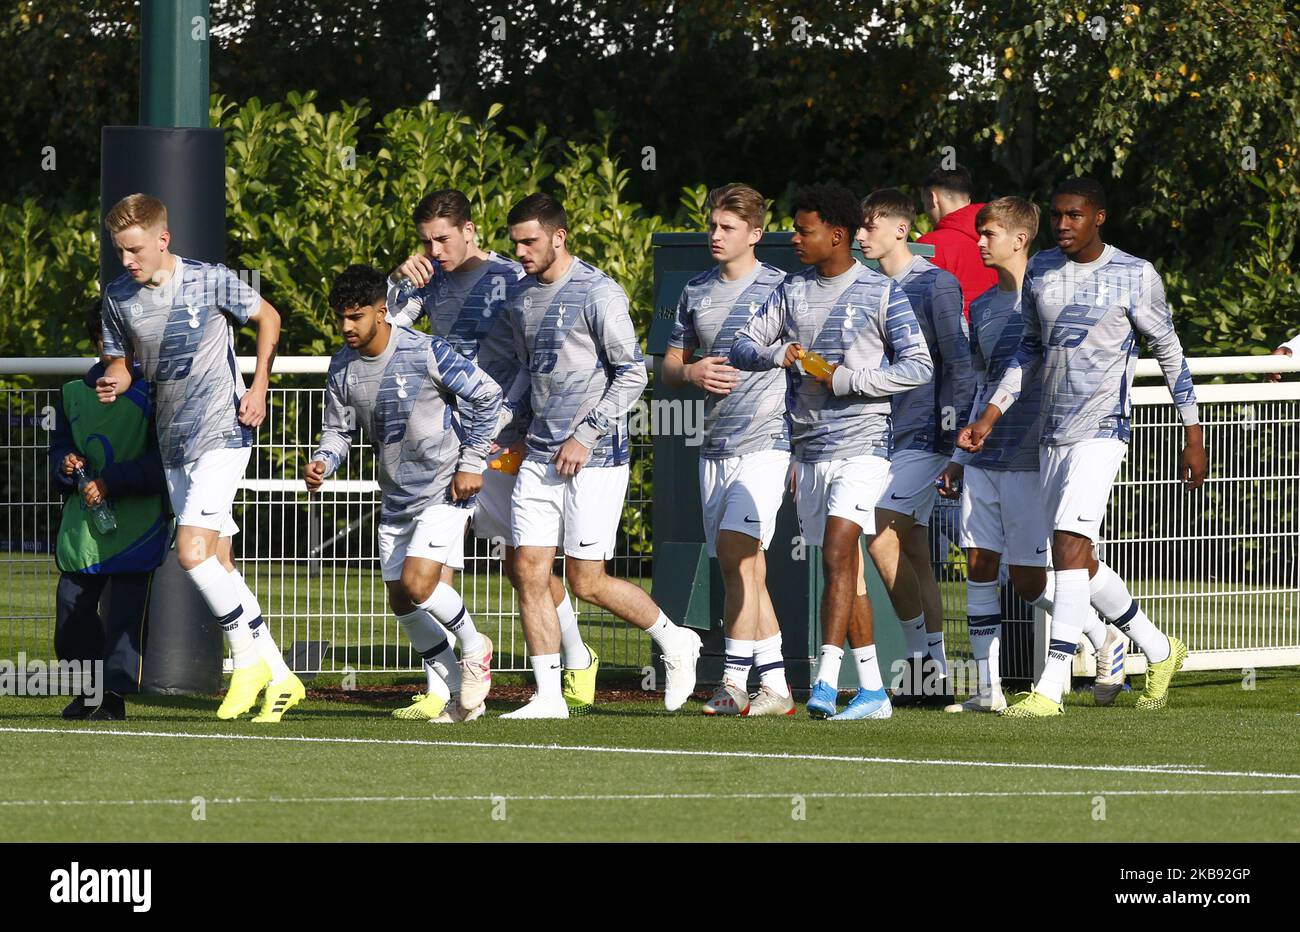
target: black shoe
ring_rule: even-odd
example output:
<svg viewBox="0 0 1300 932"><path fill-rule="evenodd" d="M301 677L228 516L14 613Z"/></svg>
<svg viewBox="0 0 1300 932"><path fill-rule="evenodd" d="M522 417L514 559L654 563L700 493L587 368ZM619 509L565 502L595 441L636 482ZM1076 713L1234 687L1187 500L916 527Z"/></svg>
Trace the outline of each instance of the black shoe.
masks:
<svg viewBox="0 0 1300 932"><path fill-rule="evenodd" d="M88 715L88 720L101 721L118 721L125 720L126 716L124 699L121 695L106 691L101 704Z"/></svg>
<svg viewBox="0 0 1300 932"><path fill-rule="evenodd" d="M77 696L62 710L62 718L70 720L78 720L87 718L91 713L95 707L88 706L82 696Z"/></svg>
<svg viewBox="0 0 1300 932"><path fill-rule="evenodd" d="M918 666L914 657L906 658L907 670L901 685L905 688L895 690L891 696L891 705L900 708L925 708L944 707L955 702L955 698L950 677L939 677L934 660L928 657L924 658ZM936 679L942 688L934 689Z"/></svg>

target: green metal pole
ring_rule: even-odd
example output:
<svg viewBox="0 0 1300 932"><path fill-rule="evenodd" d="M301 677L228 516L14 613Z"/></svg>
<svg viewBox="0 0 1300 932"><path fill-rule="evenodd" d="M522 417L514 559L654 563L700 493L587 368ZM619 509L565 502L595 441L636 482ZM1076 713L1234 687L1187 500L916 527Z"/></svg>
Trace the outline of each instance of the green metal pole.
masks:
<svg viewBox="0 0 1300 932"><path fill-rule="evenodd" d="M141 11L141 35L140 126L208 128L209 82L209 40L210 21L208 0L143 0Z"/></svg>

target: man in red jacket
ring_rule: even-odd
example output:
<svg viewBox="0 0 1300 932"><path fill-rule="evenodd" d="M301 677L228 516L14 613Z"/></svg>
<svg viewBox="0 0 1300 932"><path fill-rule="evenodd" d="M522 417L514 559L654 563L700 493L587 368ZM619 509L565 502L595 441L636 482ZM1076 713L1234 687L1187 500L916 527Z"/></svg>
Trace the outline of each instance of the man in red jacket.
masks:
<svg viewBox="0 0 1300 932"><path fill-rule="evenodd" d="M986 267L980 256L975 220L983 203L972 203L973 185L969 170L958 164L954 169L934 168L922 183L922 198L924 209L936 226L931 232L919 238L920 243L934 246L936 251L931 262L958 278L963 295L963 312L968 320L970 301L998 283L996 271Z"/></svg>

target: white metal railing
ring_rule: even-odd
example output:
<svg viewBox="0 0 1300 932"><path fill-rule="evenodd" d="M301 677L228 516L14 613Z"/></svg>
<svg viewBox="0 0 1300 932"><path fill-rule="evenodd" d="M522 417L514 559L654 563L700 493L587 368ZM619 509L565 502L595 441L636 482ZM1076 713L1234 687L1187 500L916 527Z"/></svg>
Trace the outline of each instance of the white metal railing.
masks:
<svg viewBox="0 0 1300 932"><path fill-rule="evenodd" d="M1132 446L1116 485L1101 544L1104 558L1122 575L1155 622L1190 645L1189 669L1300 664L1300 382L1267 383L1239 380L1197 386L1212 468L1204 490L1187 494L1176 480L1182 431L1163 384L1135 387ZM362 443L338 478L309 503L296 474L319 434L323 389L285 386L277 379L272 388L269 413L237 502L242 533L236 538L237 553L283 648L297 641L330 641L323 670L416 670L419 666L389 612L377 570L372 516L379 503L372 458ZM57 401L57 388L13 388L2 391L6 410L4 511L0 539L0 656L43 656L51 651L56 571L50 551L61 504L48 488L44 410ZM462 587L478 625L496 640L499 670L527 668L515 599L489 541L470 547ZM579 606L584 633L607 664L639 668L649 659L646 639L590 606ZM613 572L649 581L649 542L640 517L649 497L627 500L623 535ZM1300 371L1300 360L1277 356L1189 360L1195 378ZM93 359L0 359L0 375L73 376L84 373ZM957 586L946 586L945 612L952 642L965 643L965 613ZM324 375L328 358L277 358L276 375ZM959 561L940 555L938 568L950 581L965 576ZM633 440L633 465L649 456L649 437ZM1160 374L1153 360L1141 360L1137 376L1144 381ZM941 509L935 526L949 527L953 514ZM241 356L241 368L251 373L254 360Z"/></svg>

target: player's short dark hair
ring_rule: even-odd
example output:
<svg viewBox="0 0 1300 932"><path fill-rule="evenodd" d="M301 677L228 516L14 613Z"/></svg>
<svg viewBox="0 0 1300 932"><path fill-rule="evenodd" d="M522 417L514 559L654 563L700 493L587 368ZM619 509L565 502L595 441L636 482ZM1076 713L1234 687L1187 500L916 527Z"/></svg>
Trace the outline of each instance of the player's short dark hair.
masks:
<svg viewBox="0 0 1300 932"><path fill-rule="evenodd" d="M92 345L97 341L101 341L103 336L102 317L102 299L97 299L83 306L83 324L87 335Z"/></svg>
<svg viewBox="0 0 1300 932"><path fill-rule="evenodd" d="M387 277L379 270L368 264L354 264L345 269L335 280L328 296L328 302L335 313L340 314L351 308L373 305L385 299L387 288Z"/></svg>
<svg viewBox="0 0 1300 932"><path fill-rule="evenodd" d="M972 198L974 189L972 177L969 171L965 166L957 164L953 169L946 169L941 166L934 167L926 176L922 183L922 189L939 189L951 195L968 198Z"/></svg>
<svg viewBox="0 0 1300 932"><path fill-rule="evenodd" d="M464 193L455 189L443 189L429 194L420 200L412 212L415 225L426 223L440 217L445 218L456 228L463 228L470 218L470 202Z"/></svg>
<svg viewBox="0 0 1300 932"><path fill-rule="evenodd" d="M861 226L862 216L858 197L847 188L834 183L819 183L796 189L791 200L791 214L794 215L801 211L816 212L825 224L846 228L851 239Z"/></svg>
<svg viewBox="0 0 1300 932"><path fill-rule="evenodd" d="M559 200L545 193L537 192L525 197L513 206L507 215L507 224L511 226L536 220L546 233L550 234L560 229L567 229L567 213Z"/></svg>
<svg viewBox="0 0 1300 932"><path fill-rule="evenodd" d="M890 188L874 191L861 201L861 210L864 223L881 217L901 219L907 222L910 228L916 218L916 209L912 198L897 189Z"/></svg>
<svg viewBox="0 0 1300 932"><path fill-rule="evenodd" d="M1081 196L1099 210L1105 210L1107 206L1105 188L1097 181L1091 177L1078 176L1080 177L1069 178L1057 185L1052 194L1053 199L1059 195L1074 195Z"/></svg>

